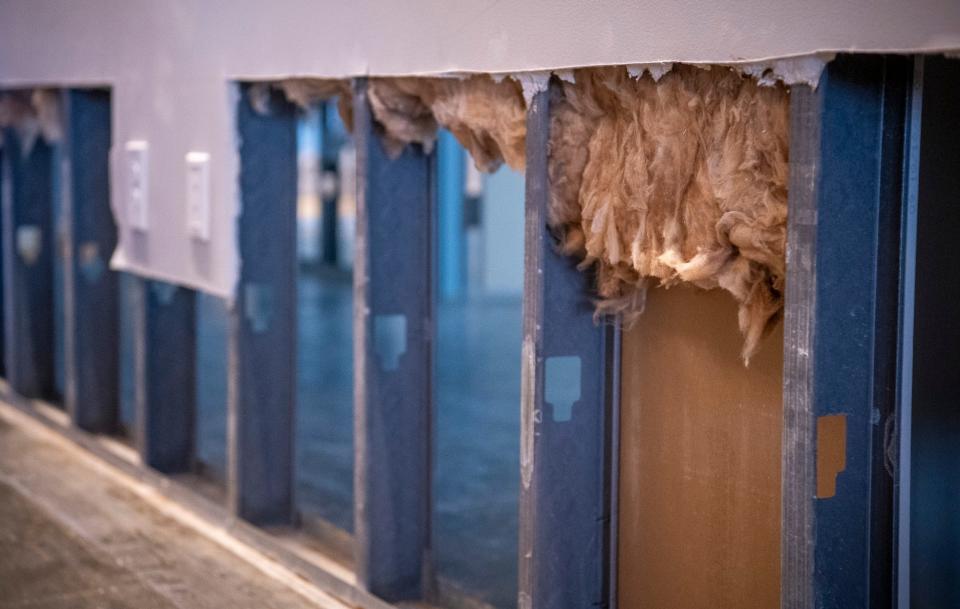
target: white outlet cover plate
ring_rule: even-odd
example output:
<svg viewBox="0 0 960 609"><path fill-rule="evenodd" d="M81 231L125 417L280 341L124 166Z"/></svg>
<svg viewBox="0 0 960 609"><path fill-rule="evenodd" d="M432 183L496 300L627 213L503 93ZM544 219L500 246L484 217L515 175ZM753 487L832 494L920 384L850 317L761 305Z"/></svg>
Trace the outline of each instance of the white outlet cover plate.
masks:
<svg viewBox="0 0 960 609"><path fill-rule="evenodd" d="M125 152L127 183L127 218L129 226L135 231L146 232L149 227L149 161L148 157L149 147L147 142L143 140L131 140L126 143Z"/></svg>
<svg viewBox="0 0 960 609"><path fill-rule="evenodd" d="M190 151L186 156L187 182L186 180L187 224L188 233L192 238L204 241L210 241L210 157L209 153Z"/></svg>

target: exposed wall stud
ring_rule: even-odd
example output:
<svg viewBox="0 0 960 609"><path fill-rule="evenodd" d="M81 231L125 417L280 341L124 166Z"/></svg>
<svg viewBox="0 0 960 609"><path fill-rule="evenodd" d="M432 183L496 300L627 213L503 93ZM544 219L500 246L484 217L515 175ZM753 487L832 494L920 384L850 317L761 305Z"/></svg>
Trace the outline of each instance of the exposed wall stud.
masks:
<svg viewBox="0 0 960 609"><path fill-rule="evenodd" d="M526 188L525 261L522 367L520 535L519 560L520 575L519 606L523 609L558 609L608 606L610 600L612 551L610 538L612 449L611 434L618 379L618 332L611 322L594 322L590 276L576 269L577 261L559 254L547 225L549 182L547 168L551 97L559 93L556 81L547 90L536 94L528 111ZM563 364L580 372L579 387L547 387L547 373Z"/></svg>
<svg viewBox="0 0 960 609"><path fill-rule="evenodd" d="M905 112L910 79L909 59L877 56L841 56L828 65L817 88L794 86L791 99L790 206L788 225L784 391L782 570L782 607L792 608L890 607L891 596L892 477L887 468L885 432L893 419L899 267L899 228ZM844 469L837 477L834 496L816 498L816 419L830 415L846 415Z"/></svg>
<svg viewBox="0 0 960 609"><path fill-rule="evenodd" d="M26 143L14 128L7 128L4 134L2 218L3 232L4 331L6 374L12 388L25 397L55 399L53 261L54 247L52 194L53 148L40 136Z"/></svg>
<svg viewBox="0 0 960 609"><path fill-rule="evenodd" d="M131 284L134 307L133 321L134 335L135 435L143 463L165 473L188 472L194 465L196 404L195 395L195 293L188 289L161 282L137 278Z"/></svg>
<svg viewBox="0 0 960 609"><path fill-rule="evenodd" d="M294 421L296 390L296 237L297 171L296 108L278 92L271 92L265 114L256 111L251 104L247 86L243 84L237 109L239 138L241 214L239 220L240 275L235 301L230 314L228 369L228 492L230 506L238 516L258 524L286 524L294 521Z"/></svg>
<svg viewBox="0 0 960 609"><path fill-rule="evenodd" d="M367 100L365 80L355 82L355 133L358 153L357 234L354 272L355 408L355 498L355 523L358 582L387 601L418 599L426 593L424 584L430 540L432 416L432 343L434 334L432 268L435 158L417 146L408 146L397 159L389 158L382 144Z"/></svg>
<svg viewBox="0 0 960 609"><path fill-rule="evenodd" d="M65 406L75 424L86 431L111 432L117 428L119 401L119 328L117 275L107 267L117 242L116 228L110 206L109 157L111 141L110 91L73 89L62 94L65 135L61 157L62 175L62 212L65 220L64 267L64 332L65 357L64 392Z"/></svg>

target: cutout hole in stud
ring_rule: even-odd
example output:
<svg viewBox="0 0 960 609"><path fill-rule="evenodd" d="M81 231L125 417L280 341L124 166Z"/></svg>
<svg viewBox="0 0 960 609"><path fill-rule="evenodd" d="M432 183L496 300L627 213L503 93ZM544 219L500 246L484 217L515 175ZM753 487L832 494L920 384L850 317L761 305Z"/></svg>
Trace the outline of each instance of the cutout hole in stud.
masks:
<svg viewBox="0 0 960 609"><path fill-rule="evenodd" d="M407 339L407 331L406 316L399 314L390 315L375 315L374 320L374 350L377 355L381 370L386 371L395 371L399 366L399 360L406 351Z"/></svg>
<svg viewBox="0 0 960 609"><path fill-rule="evenodd" d="M817 461L816 498L821 499L827 499L835 496L837 492L837 478L846 468L846 414L833 414L817 417Z"/></svg>
<svg viewBox="0 0 960 609"><path fill-rule="evenodd" d="M557 422L565 422L571 420L573 405L581 398L581 361L579 356L559 356L546 358L545 379L545 398L552 406L553 420Z"/></svg>

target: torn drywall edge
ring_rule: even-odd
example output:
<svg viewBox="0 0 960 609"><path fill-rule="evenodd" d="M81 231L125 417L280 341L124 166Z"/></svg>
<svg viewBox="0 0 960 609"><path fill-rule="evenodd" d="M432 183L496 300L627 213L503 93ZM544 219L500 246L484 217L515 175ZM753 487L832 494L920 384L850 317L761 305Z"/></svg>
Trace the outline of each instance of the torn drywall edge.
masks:
<svg viewBox="0 0 960 609"><path fill-rule="evenodd" d="M938 45L927 48L919 47L889 48L868 47L858 48L823 48L806 52L753 58L721 59L683 58L633 59L611 62L585 62L581 64L562 64L534 69L519 67L505 69L499 66L488 69L465 69L449 66L435 70L389 71L366 70L348 71L341 74L329 72L279 72L275 74L253 73L233 73L226 75L229 80L248 82L294 79L349 80L355 78L418 78L464 78L477 75L486 75L498 79L509 76L533 73L552 73L564 80L563 74L570 74L576 69L624 66L665 67L669 65L692 65L707 69L711 66L725 66L740 70L747 69L754 70L756 65L772 66L776 64L788 66L795 60L802 62L813 57L822 60L824 66L838 54L847 53L865 54L942 55L953 58L960 57L960 47L949 45ZM796 71L785 68L773 70L782 76L777 79L785 85L800 84L809 84L812 80L806 70Z"/></svg>
<svg viewBox="0 0 960 609"><path fill-rule="evenodd" d="M627 71L630 76L635 79L641 79L645 73L649 73L653 80L657 82L668 72L672 69L674 64L671 62L665 62L663 63L630 64L626 66Z"/></svg>
<svg viewBox="0 0 960 609"><path fill-rule="evenodd" d="M810 55L739 64L729 64L734 68L757 79L758 84L765 86L771 86L779 82L788 85L804 84L816 88L826 65L836 57L836 53L820 53Z"/></svg>
<svg viewBox="0 0 960 609"><path fill-rule="evenodd" d="M816 54L743 63L693 63L687 64L709 70L712 66L725 66L755 78L761 86L771 86L779 82L788 85L804 84L816 88L825 65L835 58L836 53L820 53ZM647 72L656 83L675 66L674 62L633 64L625 66L632 78L639 79Z"/></svg>
<svg viewBox="0 0 960 609"><path fill-rule="evenodd" d="M555 76L561 80L566 82L575 83L574 69L570 68L564 68L560 69L508 73L507 75L521 86L524 100L527 107L531 105L534 96L538 93L546 90L548 86L551 76Z"/></svg>
<svg viewBox="0 0 960 609"><path fill-rule="evenodd" d="M405 76L391 75L380 76L364 75L369 78L448 78L462 80L477 76L488 76L498 83L508 77L520 84L527 107L536 93L546 90L551 76L555 76L562 81L575 83L575 69L615 67L622 64L632 78L638 79L648 73L656 83L676 65L692 65L706 70L714 66L724 66L755 78L761 86L770 86L778 82L787 85L803 84L816 87L823 69L837 54L832 52L821 52L812 54L742 62L654 62L570 67L528 71L502 72L491 73L454 71L434 74L430 73L414 73ZM261 97L265 95L269 87L280 87L290 101L303 108L319 101L330 99L348 91L350 77L344 78L314 77L305 75L291 75L275 79L254 79L258 86L251 88L251 100L259 112L262 105Z"/></svg>
<svg viewBox="0 0 960 609"><path fill-rule="evenodd" d="M829 52L748 62L732 62L728 63L654 62L626 64L613 64L605 66L582 66L575 68L558 68L534 71L525 71L490 74L497 81L508 76L521 85L525 102L529 106L534 95L546 89L551 75L556 75L561 81L575 83L575 70L590 67L597 68L623 66L632 78L637 79L648 73L656 83L676 65L691 65L704 69L709 69L714 66L725 66L755 78L761 86L770 86L779 82L788 85L805 84L815 88L826 65L835 58L836 53ZM458 73L452 76L462 78L468 77L466 73Z"/></svg>
<svg viewBox="0 0 960 609"><path fill-rule="evenodd" d="M273 77L231 77L235 81L265 83L295 83L301 80L305 85L312 82L331 83L346 81L355 78L450 78L462 80L475 76L487 75L497 82L509 77L520 83L524 90L525 98L531 98L536 92L544 90L551 74L557 76L560 80L574 83L575 70L587 68L603 68L623 65L632 77L639 78L645 73L649 73L655 82L677 65L691 65L707 69L713 66L726 66L757 78L759 83L765 85L781 81L784 85L803 84L815 86L826 64L833 60L838 52L834 51L819 51L807 54L740 61L682 61L672 60L634 63L594 64L526 70L499 71L495 72L452 70L436 72L385 73L381 74L363 73L338 77L329 75L296 73L284 74ZM960 55L960 49L954 52L942 51L948 57ZM296 103L298 98L295 94L288 97Z"/></svg>
<svg viewBox="0 0 960 609"><path fill-rule="evenodd" d="M752 62L732 63L686 63L664 62L628 64L623 66L632 78L639 79L648 73L656 83L676 65L692 65L704 70L716 66L724 66L752 77L762 86L770 86L779 82L786 85L803 84L815 87L825 66L835 57L835 53L818 53L814 54ZM257 80L249 91L251 102L258 112L266 112L265 104L271 88L280 89L291 102L304 109L313 104L350 93L349 79L317 78L300 75L271 80ZM556 69L485 74L481 73L453 72L432 75L420 74L403 77L368 77L387 81L396 78L431 78L465 80L479 76L488 76L497 84L507 77L520 84L526 107L530 105L534 96L547 88L550 79L553 75L565 82L575 84L575 68L561 68ZM614 66L592 66L597 67L618 67Z"/></svg>
<svg viewBox="0 0 960 609"><path fill-rule="evenodd" d="M531 104L534 96L538 93L546 90L552 74L550 70L544 71L512 73L510 77L520 85L525 103L528 108Z"/></svg>

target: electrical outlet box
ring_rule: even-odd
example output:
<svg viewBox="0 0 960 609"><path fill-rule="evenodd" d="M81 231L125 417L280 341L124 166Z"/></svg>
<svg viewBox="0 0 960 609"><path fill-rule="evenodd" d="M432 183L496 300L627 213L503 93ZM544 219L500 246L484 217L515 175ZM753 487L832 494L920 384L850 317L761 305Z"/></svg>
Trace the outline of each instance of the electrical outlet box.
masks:
<svg viewBox="0 0 960 609"><path fill-rule="evenodd" d="M148 230L149 176L148 153L148 142L141 140L131 140L126 143L125 154L127 181L127 220L130 228L137 231L144 232Z"/></svg>
<svg viewBox="0 0 960 609"><path fill-rule="evenodd" d="M210 238L210 195L209 154L205 152L196 152L192 151L186 154L187 184L186 200L187 204L187 225L188 233L192 238L208 242Z"/></svg>

